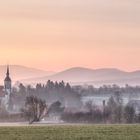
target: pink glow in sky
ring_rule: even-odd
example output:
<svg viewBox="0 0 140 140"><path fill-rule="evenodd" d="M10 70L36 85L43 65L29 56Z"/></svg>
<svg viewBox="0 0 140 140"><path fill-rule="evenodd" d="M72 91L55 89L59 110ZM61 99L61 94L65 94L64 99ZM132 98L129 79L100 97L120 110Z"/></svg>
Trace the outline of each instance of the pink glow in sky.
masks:
<svg viewBox="0 0 140 140"><path fill-rule="evenodd" d="M49 70L54 70L58 71L69 67L80 66L93 68L110 67L114 67L130 71L133 70L140 69L140 0L105 0L47 0L5 0L0 2L0 64L4 64L8 61L12 64L19 64Z"/></svg>

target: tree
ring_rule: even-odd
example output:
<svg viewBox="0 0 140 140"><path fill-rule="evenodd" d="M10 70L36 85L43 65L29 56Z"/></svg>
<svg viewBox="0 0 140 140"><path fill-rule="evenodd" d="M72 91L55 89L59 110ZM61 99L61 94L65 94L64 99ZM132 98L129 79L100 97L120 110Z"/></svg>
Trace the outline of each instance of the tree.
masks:
<svg viewBox="0 0 140 140"><path fill-rule="evenodd" d="M127 123L133 123L135 115L135 109L132 107L127 105L124 110L124 117Z"/></svg>
<svg viewBox="0 0 140 140"><path fill-rule="evenodd" d="M26 87L21 83L20 82L19 89L19 93L23 95L25 95L26 91Z"/></svg>
<svg viewBox="0 0 140 140"><path fill-rule="evenodd" d="M123 107L122 103L123 103L121 96L118 94L117 94L113 97L112 95L110 98L108 102L108 106L107 106L109 111L110 111L109 115L110 113L110 118L109 118L112 123L121 123L122 119L123 115L122 117L123 113Z"/></svg>
<svg viewBox="0 0 140 140"><path fill-rule="evenodd" d="M43 118L47 111L47 107L46 102L41 99L38 98L34 96L29 96L27 97L26 98L25 105L24 109L22 109L23 114L25 118L29 121L29 124L32 124L34 122L38 122Z"/></svg>
<svg viewBox="0 0 140 140"><path fill-rule="evenodd" d="M71 92L72 91L71 87L69 83L67 83L65 89L67 92Z"/></svg>
<svg viewBox="0 0 140 140"><path fill-rule="evenodd" d="M48 110L48 114L53 114L57 116L62 114L64 110L64 107L60 106L62 105L61 102L57 101L52 104L51 105Z"/></svg>
<svg viewBox="0 0 140 140"><path fill-rule="evenodd" d="M52 81L48 80L47 82L47 86L46 84L48 91L49 89L49 91L53 89L55 85L54 84Z"/></svg>

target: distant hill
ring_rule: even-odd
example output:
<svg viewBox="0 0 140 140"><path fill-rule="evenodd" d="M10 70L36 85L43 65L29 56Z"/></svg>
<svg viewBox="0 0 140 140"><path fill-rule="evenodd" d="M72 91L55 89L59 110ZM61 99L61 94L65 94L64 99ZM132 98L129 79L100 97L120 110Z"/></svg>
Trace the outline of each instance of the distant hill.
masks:
<svg viewBox="0 0 140 140"><path fill-rule="evenodd" d="M46 76L54 74L54 72L41 70L39 69L32 68L18 65L12 65L8 66L10 67L10 77L11 77L13 82L23 79L33 78L35 77L39 77ZM5 65L0 65L0 84L3 84L3 81L5 77L6 71L7 66Z"/></svg>
<svg viewBox="0 0 140 140"><path fill-rule="evenodd" d="M99 86L105 84L114 84L123 85L127 84L134 85L140 85L140 71L128 72L122 71L118 69L113 68L95 69L91 69L79 67L74 67L76 68L71 68L61 72L55 74L50 76L45 76L37 78L33 78L24 80L23 82L35 83L39 82L43 83L47 81L48 80L59 81L63 80L66 82L70 82L70 83L75 85L76 84L90 84Z"/></svg>

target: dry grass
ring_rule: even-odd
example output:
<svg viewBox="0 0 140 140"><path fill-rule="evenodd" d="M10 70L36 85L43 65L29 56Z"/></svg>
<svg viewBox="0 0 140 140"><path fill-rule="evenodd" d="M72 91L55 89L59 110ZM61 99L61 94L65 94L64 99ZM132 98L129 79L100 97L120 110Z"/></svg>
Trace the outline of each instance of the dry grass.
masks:
<svg viewBox="0 0 140 140"><path fill-rule="evenodd" d="M8 123L6 127L6 124L4 127L4 125L0 127L0 140L140 140L140 126L138 125L42 125L29 126L25 124L24 123L21 127L20 125L8 126Z"/></svg>

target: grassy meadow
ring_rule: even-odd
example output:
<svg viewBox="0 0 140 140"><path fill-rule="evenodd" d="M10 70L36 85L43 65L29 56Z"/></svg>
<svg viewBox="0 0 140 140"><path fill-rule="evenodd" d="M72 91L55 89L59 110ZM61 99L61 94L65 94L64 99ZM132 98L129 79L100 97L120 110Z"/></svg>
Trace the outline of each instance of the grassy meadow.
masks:
<svg viewBox="0 0 140 140"><path fill-rule="evenodd" d="M140 140L140 126L138 125L55 125L45 125L41 126L1 126L0 129L0 140Z"/></svg>

